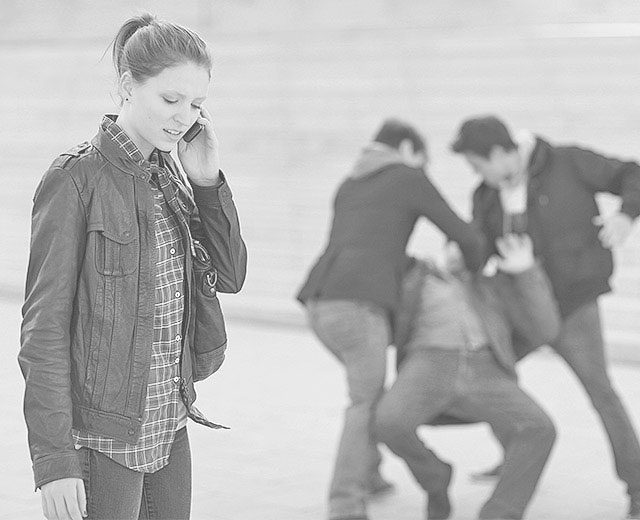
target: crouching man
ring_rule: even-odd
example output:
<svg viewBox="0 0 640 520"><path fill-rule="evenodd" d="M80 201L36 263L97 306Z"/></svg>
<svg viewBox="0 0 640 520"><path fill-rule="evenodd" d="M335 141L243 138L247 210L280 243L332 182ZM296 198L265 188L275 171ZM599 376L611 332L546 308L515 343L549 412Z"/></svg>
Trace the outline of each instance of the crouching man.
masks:
<svg viewBox="0 0 640 520"><path fill-rule="evenodd" d="M505 465L493 493L479 513L479 519L521 519L534 491L555 440L555 429L551 420L535 401L518 386L515 370L514 346L529 350L555 340L559 327L559 318L548 280L534 260L532 244L528 235L509 235L496 242L501 256L495 276L472 275L465 270L460 256L449 244L447 269L417 260L404 279L402 310L397 319L396 344L400 361L397 379L378 405L375 428L377 437L405 461L418 483L427 493L427 519L432 520L449 518L451 511L448 490L452 474L452 466L438 458L417 435L417 428L445 414L470 422L487 422L506 444Z"/></svg>

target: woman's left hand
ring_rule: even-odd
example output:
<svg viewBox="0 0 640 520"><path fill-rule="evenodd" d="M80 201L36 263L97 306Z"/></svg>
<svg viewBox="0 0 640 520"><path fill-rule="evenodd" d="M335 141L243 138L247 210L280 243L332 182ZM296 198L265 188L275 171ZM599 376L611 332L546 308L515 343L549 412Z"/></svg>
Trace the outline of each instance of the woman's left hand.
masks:
<svg viewBox="0 0 640 520"><path fill-rule="evenodd" d="M194 140L188 143L181 139L178 143L178 156L186 174L193 183L199 186L216 186L220 181L219 143L213 127L211 113L203 106L201 109L201 115L196 121L204 126L203 130L200 133Z"/></svg>

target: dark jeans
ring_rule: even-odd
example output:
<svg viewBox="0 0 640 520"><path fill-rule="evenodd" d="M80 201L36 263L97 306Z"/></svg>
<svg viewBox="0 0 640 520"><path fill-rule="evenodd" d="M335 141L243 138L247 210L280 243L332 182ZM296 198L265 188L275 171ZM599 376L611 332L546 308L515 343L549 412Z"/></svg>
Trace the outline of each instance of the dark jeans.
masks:
<svg viewBox="0 0 640 520"><path fill-rule="evenodd" d="M532 496L555 439L555 429L549 417L517 384L516 380L502 369L489 349L485 348L474 352L446 349L417 349L410 352L401 366L396 382L381 399L376 414L376 436L406 462L417 481L426 492L443 489L448 466L427 448L417 433L417 428L444 412L466 420L488 422L495 431L499 431L506 448L504 467L495 490L480 512L480 519L520 519Z"/></svg>
<svg viewBox="0 0 640 520"><path fill-rule="evenodd" d="M86 448L81 448L80 455L83 466L83 476L87 497L88 520L160 519L171 520L185 520L190 517L191 499L191 454L186 427L179 430L176 434L168 464L155 473L143 473L131 470L115 462L99 452Z"/></svg>
<svg viewBox="0 0 640 520"><path fill-rule="evenodd" d="M627 485L629 493L640 492L640 447L637 436L627 413L617 393L613 388L607 371L598 305L596 300L581 307L566 318L563 323L560 335L553 348L569 365L581 382L600 417L610 441L614 457L617 474Z"/></svg>

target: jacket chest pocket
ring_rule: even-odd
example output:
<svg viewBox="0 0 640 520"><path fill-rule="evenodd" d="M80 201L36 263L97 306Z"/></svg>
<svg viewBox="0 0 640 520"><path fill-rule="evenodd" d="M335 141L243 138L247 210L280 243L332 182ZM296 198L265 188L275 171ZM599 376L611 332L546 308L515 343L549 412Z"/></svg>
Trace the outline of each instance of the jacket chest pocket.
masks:
<svg viewBox="0 0 640 520"><path fill-rule="evenodd" d="M133 231L127 230L119 232L104 229L99 229L94 231L95 241L95 258L96 268L99 273L109 276L124 276L134 273L137 269L139 261L139 243L137 235Z"/></svg>

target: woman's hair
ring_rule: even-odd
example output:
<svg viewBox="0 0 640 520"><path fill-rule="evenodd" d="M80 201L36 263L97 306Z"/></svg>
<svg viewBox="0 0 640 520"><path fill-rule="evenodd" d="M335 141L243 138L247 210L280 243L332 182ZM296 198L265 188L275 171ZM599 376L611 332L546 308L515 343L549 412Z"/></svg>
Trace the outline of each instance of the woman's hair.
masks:
<svg viewBox="0 0 640 520"><path fill-rule="evenodd" d="M117 74L120 76L128 70L136 81L141 82L158 75L166 68L182 64L186 62L192 62L205 68L211 73L212 63L211 57L206 44L195 32L176 24L158 20L152 14L145 13L127 20L121 27L112 43L112 57Z"/></svg>

